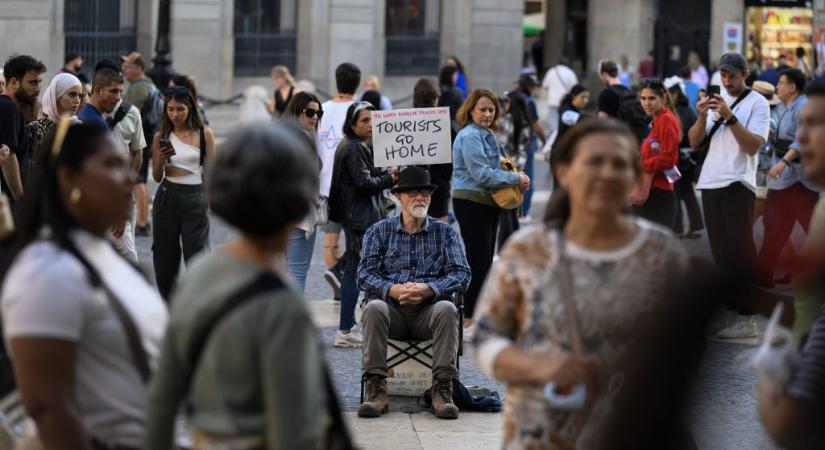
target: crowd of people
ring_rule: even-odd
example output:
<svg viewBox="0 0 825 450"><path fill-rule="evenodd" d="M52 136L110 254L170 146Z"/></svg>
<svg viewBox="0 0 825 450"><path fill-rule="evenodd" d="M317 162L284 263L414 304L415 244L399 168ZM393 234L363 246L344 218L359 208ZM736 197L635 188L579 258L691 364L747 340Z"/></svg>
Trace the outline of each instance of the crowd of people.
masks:
<svg viewBox="0 0 825 450"><path fill-rule="evenodd" d="M301 89L285 66L272 68L275 91L266 108L274 121L243 125L218 145L190 77L179 76L160 88L148 78L139 53L96 64L89 89L81 77L82 57L72 54L40 95L46 66L34 57L16 54L6 61L0 81L0 184L12 208L0 217L4 274L0 303L7 354L1 371L4 394L17 390L44 449L172 449L182 423L195 448L352 448L320 340L303 297L318 232L322 232L326 278L341 305L334 347L361 347L365 393L357 415L371 419L389 412L387 347L389 339L433 340L431 410L440 419L459 418L455 389L460 377L457 361L463 338L472 343L481 370L507 385L504 448L609 448L634 442L637 449L666 435L680 445L691 441L677 413L690 371L719 292L727 310L719 338L756 338L755 314L768 315L780 297L758 296L748 286L774 287L776 264L796 222L809 234L792 272L795 295L783 324L793 328L802 355L785 387L760 379L760 414L768 433L780 443L803 448L823 437L818 411L825 400L825 209L820 186L825 185L825 86L800 69L782 69L775 84L749 78L751 67L740 54L724 54L712 77L693 54L684 69L668 78L645 77L629 88L616 62L603 60L596 69L603 84L593 111L590 91L563 60L543 74L522 73L507 93L473 86L459 58L449 57L436 80L419 78L412 89L413 108L448 107L453 152L450 164L384 168L375 166L372 143L372 113L393 107L378 78L347 62L335 69L336 96L326 101ZM537 155L547 147L555 187L541 220L530 216ZM677 237L695 240L705 228L716 269L704 271L689 259ZM649 414L663 425L654 433L625 433L611 441L618 428L645 429L640 416L615 414L638 406L640 395L651 399ZM210 211L239 232L227 245L210 250ZM134 237L151 235L153 278L140 269ZM766 188L761 250L754 239L754 207L760 187ZM544 129L535 97L545 87L551 128ZM639 70L648 76L656 69L651 54ZM669 381L644 390L654 376ZM151 200L149 175L159 186Z"/></svg>

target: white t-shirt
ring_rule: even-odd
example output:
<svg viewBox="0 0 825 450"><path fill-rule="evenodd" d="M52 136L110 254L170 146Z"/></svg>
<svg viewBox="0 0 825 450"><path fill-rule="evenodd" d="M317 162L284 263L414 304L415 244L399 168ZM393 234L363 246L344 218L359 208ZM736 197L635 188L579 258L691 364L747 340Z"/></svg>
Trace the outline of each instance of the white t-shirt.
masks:
<svg viewBox="0 0 825 450"><path fill-rule="evenodd" d="M559 64L549 69L543 80L542 86L546 89L548 97L548 104L552 107L559 107L562 99L578 81L577 77L574 71L565 65Z"/></svg>
<svg viewBox="0 0 825 450"><path fill-rule="evenodd" d="M88 281L87 271L77 259L48 240L40 240L29 245L16 259L10 269L2 290L2 319L6 339L21 337L39 337L60 339L76 343L75 400L78 413L88 433L105 443L141 447L145 434L146 387L133 361L125 331L102 290L92 288ZM73 235L79 250L97 270L106 285L118 298L130 314L140 333L152 367L156 367L162 339L168 319L167 308L155 289L104 240L78 230Z"/></svg>
<svg viewBox="0 0 825 450"><path fill-rule="evenodd" d="M337 103L331 101L323 102L322 109L324 114L318 126L317 149L318 154L322 162L322 169L320 175L320 195L327 197L329 196L333 167L334 155L338 145L343 138L343 127L346 117L347 108L354 102L350 101Z"/></svg>
<svg viewBox="0 0 825 450"><path fill-rule="evenodd" d="M726 125L722 125L711 139L709 150L702 169L697 185L697 189L716 189L725 187L737 182L742 182L750 191L756 192L756 176L758 159L757 155L748 155L742 151L731 130ZM766 99L761 95L753 91L735 107L734 112L740 124L745 127L751 132L761 136L765 142L769 136L770 126L770 108ZM706 132L709 133L717 117L714 112L709 112L706 124ZM733 104L737 99L730 96L724 88L720 94L728 105Z"/></svg>

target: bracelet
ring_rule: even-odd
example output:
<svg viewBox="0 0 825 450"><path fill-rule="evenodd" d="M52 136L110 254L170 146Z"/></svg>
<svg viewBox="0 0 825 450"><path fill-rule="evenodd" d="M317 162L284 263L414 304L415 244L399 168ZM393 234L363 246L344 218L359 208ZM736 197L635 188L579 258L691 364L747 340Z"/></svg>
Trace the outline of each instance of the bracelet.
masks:
<svg viewBox="0 0 825 450"><path fill-rule="evenodd" d="M781 161L787 166L791 164L790 162L783 158L780 158Z"/></svg>

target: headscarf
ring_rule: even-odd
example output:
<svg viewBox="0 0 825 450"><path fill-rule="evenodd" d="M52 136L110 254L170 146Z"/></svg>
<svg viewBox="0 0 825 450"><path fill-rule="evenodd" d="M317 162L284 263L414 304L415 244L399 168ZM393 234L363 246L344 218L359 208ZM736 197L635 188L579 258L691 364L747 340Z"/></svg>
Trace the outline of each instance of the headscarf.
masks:
<svg viewBox="0 0 825 450"><path fill-rule="evenodd" d="M73 87L82 85L79 79L74 75L67 73L58 73L51 81L42 98L42 110L45 115L54 122L57 123L60 121L60 117L58 105L58 99Z"/></svg>

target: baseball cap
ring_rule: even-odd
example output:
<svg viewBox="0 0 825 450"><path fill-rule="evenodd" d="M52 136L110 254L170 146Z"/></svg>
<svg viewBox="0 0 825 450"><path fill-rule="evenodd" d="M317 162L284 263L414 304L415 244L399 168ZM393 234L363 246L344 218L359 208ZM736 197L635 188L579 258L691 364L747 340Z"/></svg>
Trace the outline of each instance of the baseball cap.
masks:
<svg viewBox="0 0 825 450"><path fill-rule="evenodd" d="M517 82L519 86L536 86L541 85L536 78L532 73L525 73L521 74Z"/></svg>
<svg viewBox="0 0 825 450"><path fill-rule="evenodd" d="M748 68L747 66L747 62L743 56L737 53L727 53L721 57L719 67L719 71L723 70L734 73L739 72L747 72Z"/></svg>

